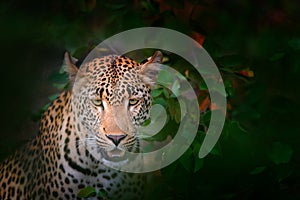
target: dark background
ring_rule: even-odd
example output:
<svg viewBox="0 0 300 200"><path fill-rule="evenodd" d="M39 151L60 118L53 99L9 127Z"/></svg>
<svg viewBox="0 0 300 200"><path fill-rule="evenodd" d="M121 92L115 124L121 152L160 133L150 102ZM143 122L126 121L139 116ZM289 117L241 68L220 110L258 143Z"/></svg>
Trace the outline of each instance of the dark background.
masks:
<svg viewBox="0 0 300 200"><path fill-rule="evenodd" d="M60 69L63 59L63 55L66 50L80 58L87 54L89 50L106 38L116 33L133 28L147 26L156 26L170 28L183 32L200 42L219 66L226 84L228 94L228 116L222 136L215 149L210 155L200 161L195 158L197 148L192 148L191 153L160 172L158 187L154 188L151 196L166 199L188 199L192 198L221 199L251 199L256 198L295 199L300 197L299 150L300 133L298 113L299 109L300 63L300 34L299 19L300 5L298 1L275 0L271 1L224 1L167 0L147 1L124 1L68 0L28 1L14 0L0 3L1 85L1 106L0 159L4 158L37 132L37 116L41 108L50 101L47 97L59 91L52 83L59 81L54 74Z"/></svg>

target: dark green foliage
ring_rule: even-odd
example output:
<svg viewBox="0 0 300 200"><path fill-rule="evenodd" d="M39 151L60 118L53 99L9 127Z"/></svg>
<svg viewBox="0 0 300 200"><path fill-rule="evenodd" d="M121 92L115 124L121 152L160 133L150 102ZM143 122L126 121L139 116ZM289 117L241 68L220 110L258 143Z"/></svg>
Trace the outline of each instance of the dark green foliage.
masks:
<svg viewBox="0 0 300 200"><path fill-rule="evenodd" d="M0 41L1 45L2 75L1 81L2 95L2 127L0 147L2 159L12 152L19 144L37 132L34 128L23 128L22 124L28 124L26 116L36 113L33 118L38 122L41 107L50 101L47 99L37 100L41 95L53 100L58 91L49 86L49 82L54 83L56 88L65 88L66 78L65 73L58 73L65 49L80 60L96 45L106 38L121 31L142 26L157 26L171 28L191 36L196 33L204 37L203 46L213 58L220 70L225 83L228 101L228 111L225 125L220 139L210 154L202 160L197 156L210 120L210 108L203 106L199 129L196 138L191 146L182 157L171 165L161 170L161 176L147 199L299 199L300 179L299 167L300 135L299 118L300 52L299 3L295 1L221 1L203 2L191 0L127 1L105 1L87 0L65 1L53 0L38 4L33 0L24 1L0 2L1 24ZM168 122L162 131L153 138L157 140L164 140L168 133L172 136L176 133L180 116L177 98L168 90L158 87L152 93L155 102L165 107L169 114ZM200 105L208 96L206 84L195 70L184 60L175 55L165 52L165 64L171 66L183 74L190 82L198 96ZM178 87L178 82L170 79L167 74L162 74L165 81L173 83L174 88ZM91 189L82 194L85 197L98 192ZM149 56L153 50L145 50L144 55ZM199 37L193 37L200 43ZM48 72L46 76L42 75L44 71Z"/></svg>

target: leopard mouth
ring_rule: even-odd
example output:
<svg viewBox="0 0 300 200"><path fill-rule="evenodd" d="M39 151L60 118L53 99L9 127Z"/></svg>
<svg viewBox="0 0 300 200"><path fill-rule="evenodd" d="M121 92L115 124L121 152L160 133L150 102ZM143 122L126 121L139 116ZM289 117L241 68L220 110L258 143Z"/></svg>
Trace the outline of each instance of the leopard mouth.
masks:
<svg viewBox="0 0 300 200"><path fill-rule="evenodd" d="M104 157L102 160L104 165L112 167L119 167L124 165L128 163L128 159L115 161L105 159Z"/></svg>
<svg viewBox="0 0 300 200"><path fill-rule="evenodd" d="M126 151L122 150L118 148L114 148L113 150L107 151L102 151L103 159L104 161L109 162L116 163L123 162L129 159L127 158L126 154Z"/></svg>
<svg viewBox="0 0 300 200"><path fill-rule="evenodd" d="M123 157L125 155L125 151L123 150L117 149L119 148L115 148L112 150L107 152L107 155L112 158L116 158Z"/></svg>

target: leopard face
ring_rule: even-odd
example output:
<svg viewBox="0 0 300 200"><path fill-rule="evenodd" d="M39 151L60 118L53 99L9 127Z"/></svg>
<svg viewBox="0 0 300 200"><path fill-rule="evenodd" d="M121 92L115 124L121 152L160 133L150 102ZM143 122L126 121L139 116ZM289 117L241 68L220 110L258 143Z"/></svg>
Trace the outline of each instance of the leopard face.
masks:
<svg viewBox="0 0 300 200"><path fill-rule="evenodd" d="M77 122L76 131L80 136L81 144L85 146L92 155L102 161L116 162L123 161L126 157L124 156L127 151L132 152L137 152L139 148L139 142L137 132L137 128L143 124L145 120L149 118L149 113L151 106L151 99L150 92L156 80L157 74L159 67L156 63L161 60L161 54L157 53L149 59L147 63L140 64L128 58L121 56L110 56L95 59L81 67L76 74L72 91L72 98L71 102L73 106L75 121Z"/></svg>

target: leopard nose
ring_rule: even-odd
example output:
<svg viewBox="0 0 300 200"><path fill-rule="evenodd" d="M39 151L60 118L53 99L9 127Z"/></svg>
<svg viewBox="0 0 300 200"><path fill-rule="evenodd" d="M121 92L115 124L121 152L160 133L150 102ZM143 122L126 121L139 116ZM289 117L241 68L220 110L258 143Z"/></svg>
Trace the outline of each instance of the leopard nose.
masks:
<svg viewBox="0 0 300 200"><path fill-rule="evenodd" d="M118 146L118 144L128 135L124 134L117 134L119 135L111 134L106 134L106 137L110 140L117 146Z"/></svg>

